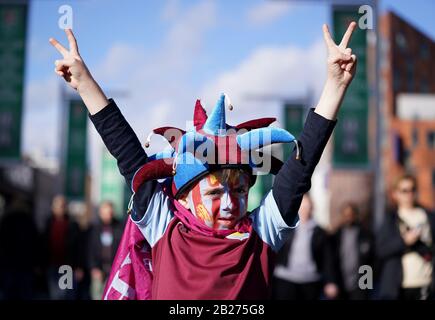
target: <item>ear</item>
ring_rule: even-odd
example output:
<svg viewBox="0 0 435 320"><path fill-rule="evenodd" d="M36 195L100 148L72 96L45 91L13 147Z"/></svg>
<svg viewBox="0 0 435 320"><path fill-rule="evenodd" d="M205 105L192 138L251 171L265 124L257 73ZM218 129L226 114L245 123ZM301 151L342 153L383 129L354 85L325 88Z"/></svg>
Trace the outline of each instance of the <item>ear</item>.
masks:
<svg viewBox="0 0 435 320"><path fill-rule="evenodd" d="M186 208L186 209L190 209L188 197L186 196L184 196L179 199L178 200L179 203L183 205L182 206Z"/></svg>

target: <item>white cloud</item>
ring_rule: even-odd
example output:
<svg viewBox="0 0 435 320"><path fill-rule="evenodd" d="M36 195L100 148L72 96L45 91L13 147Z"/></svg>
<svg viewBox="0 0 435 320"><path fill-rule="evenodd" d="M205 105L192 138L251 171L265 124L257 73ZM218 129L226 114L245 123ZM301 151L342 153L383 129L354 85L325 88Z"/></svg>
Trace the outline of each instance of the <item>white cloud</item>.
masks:
<svg viewBox="0 0 435 320"><path fill-rule="evenodd" d="M227 93L230 97L235 108L233 112L228 114L230 124L246 120L256 117L275 116L279 117L281 113L280 101L285 98L289 99L305 97L309 90L313 91L313 98L318 97L324 81L326 72L326 54L323 42L319 40L306 49L292 46L282 47L264 47L256 50L233 70L229 70L216 77L214 81L204 86L202 99L209 111L221 92ZM314 99L311 103L317 103Z"/></svg>
<svg viewBox="0 0 435 320"><path fill-rule="evenodd" d="M258 25L263 25L269 23L278 19L287 14L294 6L288 2L284 1L266 1L252 7L247 13L247 19L251 24Z"/></svg>
<svg viewBox="0 0 435 320"><path fill-rule="evenodd" d="M23 130L23 149L25 153L43 153L44 155L52 157L56 155L58 143L58 129L57 125L60 114L58 108L60 98L59 96L61 85L55 76L51 76L41 81L32 81L25 86L24 97Z"/></svg>
<svg viewBox="0 0 435 320"><path fill-rule="evenodd" d="M143 48L122 43L114 43L107 53L102 63L95 68L95 70L90 71L95 75L97 79L103 79L108 82L126 78L134 72L138 66L145 57L145 52Z"/></svg>
<svg viewBox="0 0 435 320"><path fill-rule="evenodd" d="M203 1L192 7L177 21L172 26L159 53L158 57L162 62L164 61L168 69L176 68L177 71L183 71L186 67L190 67L195 60L195 57L201 49L204 37L207 31L215 25L217 18L216 6L215 2L209 1Z"/></svg>
<svg viewBox="0 0 435 320"><path fill-rule="evenodd" d="M123 81L125 78L131 82L137 82L141 80L151 80L143 83L152 83L159 82L160 79L167 81L171 79L176 75L189 70L202 48L203 40L206 34L216 24L216 6L214 1L203 1L185 11L185 12L177 14L178 19L174 20L171 24L169 31L163 39L161 45L154 50L148 52L144 47L123 43L116 43L112 46L104 59L92 72L105 81L111 81L116 80Z"/></svg>
<svg viewBox="0 0 435 320"><path fill-rule="evenodd" d="M140 132L149 131L154 127L164 125L165 123L183 126L184 122L179 119L180 114L176 112L169 112L166 119L159 120L151 115L156 114L163 115L170 104L173 108L168 111L176 109L179 105L194 104L195 99L191 97L189 90L189 83L185 79L189 76L192 67L202 48L203 40L209 30L215 25L217 12L215 2L211 1L202 1L178 14L177 20L173 21L169 30L159 47L152 51L148 51L142 47L119 43L114 45L100 64L95 68L96 72L91 71L104 88L115 89L127 92L127 98L119 101L123 103L122 108L127 119L131 121L134 129L138 128Z"/></svg>

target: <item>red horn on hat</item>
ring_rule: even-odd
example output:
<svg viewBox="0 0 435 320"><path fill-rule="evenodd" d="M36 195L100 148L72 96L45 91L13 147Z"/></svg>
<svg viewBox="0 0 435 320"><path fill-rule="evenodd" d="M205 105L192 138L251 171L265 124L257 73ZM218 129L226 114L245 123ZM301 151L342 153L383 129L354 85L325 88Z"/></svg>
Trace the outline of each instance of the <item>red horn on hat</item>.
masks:
<svg viewBox="0 0 435 320"><path fill-rule="evenodd" d="M197 99L196 102L194 111L194 115L193 120L194 118L194 124L195 128L200 129L202 128L207 119L207 115L205 109L203 108L199 99Z"/></svg>
<svg viewBox="0 0 435 320"><path fill-rule="evenodd" d="M167 126L163 127L157 128L153 130L153 133L163 136L170 144L175 150L176 146L176 145L180 137L185 134L186 131L183 130L175 127L170 126Z"/></svg>
<svg viewBox="0 0 435 320"><path fill-rule="evenodd" d="M238 124L235 128L239 130L240 129L245 129L250 130L265 127L269 126L272 123L276 121L276 118L258 118L260 119L255 119Z"/></svg>
<svg viewBox="0 0 435 320"><path fill-rule="evenodd" d="M142 184L147 181L166 178L173 175L173 164L174 158L166 158L164 159L160 159L148 162L138 169L135 174L132 180L132 188L133 192L137 192L137 191Z"/></svg>

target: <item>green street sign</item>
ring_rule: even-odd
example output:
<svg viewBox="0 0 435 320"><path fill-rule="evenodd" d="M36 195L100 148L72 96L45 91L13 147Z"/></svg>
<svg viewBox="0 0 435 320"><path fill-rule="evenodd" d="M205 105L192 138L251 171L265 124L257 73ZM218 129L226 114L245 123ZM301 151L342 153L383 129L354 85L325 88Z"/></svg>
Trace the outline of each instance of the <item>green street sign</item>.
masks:
<svg viewBox="0 0 435 320"><path fill-rule="evenodd" d="M23 95L23 88L25 61L25 50L28 6L26 2L19 4L0 4L0 62L1 62L0 75L0 160L16 160L20 159L21 139L22 113Z"/></svg>
<svg viewBox="0 0 435 320"><path fill-rule="evenodd" d="M100 193L100 201L110 201L113 203L117 218L122 218L125 213L127 209L129 199L125 200L125 188L126 184L124 179L119 172L116 159L115 159L104 146L102 154L101 166Z"/></svg>
<svg viewBox="0 0 435 320"><path fill-rule="evenodd" d="M338 168L364 168L369 165L368 146L368 90L367 67L367 31L356 27L351 40L349 46L358 58L358 64L357 71L353 80L347 91L338 116L338 120L334 135L333 167ZM360 17L358 13L358 7L338 6L333 8L333 27L336 42L339 42L351 21L358 21Z"/></svg>
<svg viewBox="0 0 435 320"><path fill-rule="evenodd" d="M67 140L65 174L65 184L64 188L66 197L70 200L85 201L85 195L86 178L87 168L87 110L84 104L81 100L70 100L68 108L68 123Z"/></svg>

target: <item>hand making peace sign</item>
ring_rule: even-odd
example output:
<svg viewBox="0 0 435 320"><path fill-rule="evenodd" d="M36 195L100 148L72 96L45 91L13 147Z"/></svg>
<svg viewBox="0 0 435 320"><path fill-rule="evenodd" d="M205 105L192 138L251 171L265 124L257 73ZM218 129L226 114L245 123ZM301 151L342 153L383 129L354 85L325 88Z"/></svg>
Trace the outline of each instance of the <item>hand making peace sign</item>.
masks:
<svg viewBox="0 0 435 320"><path fill-rule="evenodd" d="M323 30L324 38L328 51L328 58L327 62L328 66L328 78L336 83L337 86L347 87L355 76L357 60L355 54L352 54L352 49L347 47L351 38L352 34L355 29L357 24L355 22L351 22L348 27L339 45L336 45L332 38L327 25L323 24Z"/></svg>
<svg viewBox="0 0 435 320"><path fill-rule="evenodd" d="M55 61L55 71L58 75L63 77L68 84L73 88L77 90L81 84L86 80L91 78L91 76L79 53L78 49L77 42L71 29L65 29L69 44L69 51L63 46L54 38L50 38L49 41L62 55L63 59Z"/></svg>

